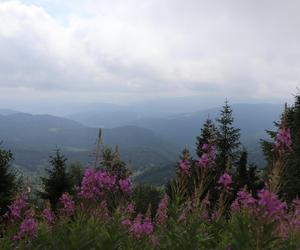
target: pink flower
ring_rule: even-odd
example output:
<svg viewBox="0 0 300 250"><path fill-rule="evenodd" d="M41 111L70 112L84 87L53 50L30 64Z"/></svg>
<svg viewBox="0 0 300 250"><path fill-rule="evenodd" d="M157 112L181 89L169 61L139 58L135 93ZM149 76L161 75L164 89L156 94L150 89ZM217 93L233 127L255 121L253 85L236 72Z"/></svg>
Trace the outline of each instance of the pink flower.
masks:
<svg viewBox="0 0 300 250"><path fill-rule="evenodd" d="M122 179L120 180L119 181L120 190L125 193L127 194L131 194L132 192L132 184L130 179L128 178L123 180Z"/></svg>
<svg viewBox="0 0 300 250"><path fill-rule="evenodd" d="M169 198L166 193L163 198L161 200L158 207L156 214L156 219L155 217L156 223L156 224L161 225L165 224L168 218L167 210L168 208Z"/></svg>
<svg viewBox="0 0 300 250"><path fill-rule="evenodd" d="M150 218L145 218L143 222L141 214L138 214L133 223L131 224L130 231L135 237L139 238L143 236L147 236L151 234L154 230L154 227Z"/></svg>
<svg viewBox="0 0 300 250"><path fill-rule="evenodd" d="M143 232L145 235L149 235L153 232L154 228L154 227L150 218L146 217L144 220L143 225Z"/></svg>
<svg viewBox="0 0 300 250"><path fill-rule="evenodd" d="M180 173L184 174L185 175L190 175L190 168L191 168L189 163L188 160L184 160L186 159L182 160L179 162L179 167Z"/></svg>
<svg viewBox="0 0 300 250"><path fill-rule="evenodd" d="M52 226L54 222L55 218L54 214L53 213L49 207L45 208L42 212L42 216L45 221L48 225L48 226Z"/></svg>
<svg viewBox="0 0 300 250"><path fill-rule="evenodd" d="M22 194L18 197L17 197L15 201L9 206L8 205L9 213L8 215L10 219L11 220L13 221L21 217L22 208L23 210L28 204L28 199L27 195L23 194Z"/></svg>
<svg viewBox="0 0 300 250"><path fill-rule="evenodd" d="M204 152L201 157L197 160L197 165L201 168L210 168L214 166L215 164L216 152L216 148L214 145L204 144L202 147L202 148Z"/></svg>
<svg viewBox="0 0 300 250"><path fill-rule="evenodd" d="M36 236L38 227L38 225L37 221L33 218L25 218L21 224L19 230L18 234L12 239L16 240L20 240L26 237L30 238L31 239Z"/></svg>
<svg viewBox="0 0 300 250"><path fill-rule="evenodd" d="M96 183L100 188L108 190L111 190L114 186L116 182L116 176L112 175L109 175L107 172L103 171L96 171L95 173L95 177Z"/></svg>
<svg viewBox="0 0 300 250"><path fill-rule="evenodd" d="M264 188L258 192L258 205L259 205L262 212L264 212L264 215L271 219L278 220L284 217L285 212L287 209L287 205L285 202L281 202L278 198L276 194L271 192L268 189Z"/></svg>
<svg viewBox="0 0 300 250"><path fill-rule="evenodd" d="M122 220L121 224L125 226L131 226L132 224L130 219L125 219L123 220Z"/></svg>
<svg viewBox="0 0 300 250"><path fill-rule="evenodd" d="M224 172L223 175L221 175L218 181L218 184L227 192L229 192L231 190L232 178L227 172Z"/></svg>
<svg viewBox="0 0 300 250"><path fill-rule="evenodd" d="M97 171L91 169L87 169L85 172L81 185L79 193L79 197L80 196L86 199L91 199L96 200L94 199L100 198L105 191L112 191L116 184L116 176L112 175L110 175L106 172L101 170Z"/></svg>
<svg viewBox="0 0 300 250"><path fill-rule="evenodd" d="M127 207L127 211L131 214L133 214L135 211L135 207L133 203L129 203Z"/></svg>
<svg viewBox="0 0 300 250"><path fill-rule="evenodd" d="M291 138L290 129L288 128L280 128L277 134L275 139L275 143L274 150L279 152L280 153L287 153L291 151L292 151L292 142Z"/></svg>
<svg viewBox="0 0 300 250"><path fill-rule="evenodd" d="M256 204L256 200L250 193L245 190L240 190L237 194L237 196L235 200L234 201L231 206L231 210L234 212L236 212L240 211L240 208L250 209L250 211L254 211L253 210Z"/></svg>
<svg viewBox="0 0 300 250"><path fill-rule="evenodd" d="M60 210L61 215L68 217L73 215L75 210L75 204L71 197L68 193L64 193L60 199L59 200L61 203L63 207Z"/></svg>

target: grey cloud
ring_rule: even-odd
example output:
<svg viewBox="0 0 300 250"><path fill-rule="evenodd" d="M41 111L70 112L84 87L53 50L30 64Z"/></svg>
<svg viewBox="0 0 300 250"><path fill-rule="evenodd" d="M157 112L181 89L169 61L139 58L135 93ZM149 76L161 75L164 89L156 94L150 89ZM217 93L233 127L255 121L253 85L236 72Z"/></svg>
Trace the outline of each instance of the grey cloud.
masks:
<svg viewBox="0 0 300 250"><path fill-rule="evenodd" d="M130 0L126 1L71 1L58 1L32 0L23 2L8 1L0 3L0 88L27 88L37 91L47 91L119 93L138 93L143 94L159 92L170 94L186 93L213 94L219 90L221 95L242 96L247 99L255 96L275 99L291 93L300 82L300 32L298 26L300 19L298 13L300 2L291 0L287 1L256 0L240 1L236 0L212 1L155 0L147 1ZM57 12L60 5L65 13Z"/></svg>

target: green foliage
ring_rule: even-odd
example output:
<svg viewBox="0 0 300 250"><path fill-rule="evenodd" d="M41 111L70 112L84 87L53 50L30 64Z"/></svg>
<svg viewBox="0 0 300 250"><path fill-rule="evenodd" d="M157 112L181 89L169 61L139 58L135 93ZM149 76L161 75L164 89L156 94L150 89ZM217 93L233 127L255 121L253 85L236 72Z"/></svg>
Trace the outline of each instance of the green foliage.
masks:
<svg viewBox="0 0 300 250"><path fill-rule="evenodd" d="M7 210L7 206L12 200L18 187L18 180L16 171L12 169L11 164L11 162L13 158L11 151L7 151L4 149L0 149L0 216L4 214Z"/></svg>
<svg viewBox="0 0 300 250"><path fill-rule="evenodd" d="M278 224L274 221L270 222L266 220L262 221L262 219L249 214L247 210L243 210L239 213L237 213L232 216L226 227L226 231L224 231L223 240L222 244L224 245L230 246L232 250L237 250L241 249L250 250L255 249L259 250L284 249L295 249L293 248L285 248L285 244L283 238L278 236L278 234L275 234Z"/></svg>
<svg viewBox="0 0 300 250"><path fill-rule="evenodd" d="M227 99L221 111L221 114L217 121L219 125L218 128L217 146L218 150L218 166L220 169L220 171L224 171L228 165L234 162L237 158L239 154L240 140L240 129L233 127L234 119L232 115L232 110L228 103Z"/></svg>
<svg viewBox="0 0 300 250"><path fill-rule="evenodd" d="M261 189L264 185L261 179L258 174L257 167L252 165L249 166L247 163L248 154L246 150L244 150L241 154L240 160L237 162L237 166L236 171L235 171L233 176L234 180L234 190L235 194L241 189L245 188L251 192L252 194L256 195L257 191Z"/></svg>
<svg viewBox="0 0 300 250"><path fill-rule="evenodd" d="M118 180L119 179L124 179L128 177L130 173L128 168L127 168L125 163L120 159L118 146L116 146L114 153L111 148L107 147L103 150L103 159L100 164L100 166L99 168L103 169L116 176Z"/></svg>
<svg viewBox="0 0 300 250"><path fill-rule="evenodd" d="M40 193L41 198L45 200L49 200L50 203L53 209L56 210L59 199L63 193L72 191L71 180L66 170L66 163L67 159L65 157L60 151L61 150L56 150L53 156L50 156L50 161L51 169L47 169L48 177L43 177L41 178L44 191Z"/></svg>
<svg viewBox="0 0 300 250"><path fill-rule="evenodd" d="M75 193L76 186L77 187L79 187L83 177L84 173L83 167L80 162L74 162L68 165L67 166L67 171L66 169L67 174L69 177L70 182L70 186L73 187L72 194Z"/></svg>
<svg viewBox="0 0 300 250"><path fill-rule="evenodd" d="M159 204L160 200L162 197L162 190L156 187L149 185L136 185L138 186L134 187L133 194L133 201L136 207L136 213L140 213L145 214L150 206L151 208L151 217L154 217Z"/></svg>
<svg viewBox="0 0 300 250"><path fill-rule="evenodd" d="M203 126L201 129L201 133L198 137L197 135L196 148L196 152L199 158L203 153L203 151L202 146L205 144L211 144L215 145L217 141L217 129L211 119L207 119L203 125Z"/></svg>

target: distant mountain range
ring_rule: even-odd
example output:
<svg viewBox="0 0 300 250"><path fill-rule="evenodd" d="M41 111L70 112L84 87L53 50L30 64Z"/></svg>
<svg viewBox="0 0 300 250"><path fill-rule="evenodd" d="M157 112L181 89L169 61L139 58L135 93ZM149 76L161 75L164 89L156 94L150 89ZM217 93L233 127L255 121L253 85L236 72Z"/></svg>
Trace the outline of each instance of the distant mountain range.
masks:
<svg viewBox="0 0 300 250"><path fill-rule="evenodd" d="M61 148L68 158L72 160L79 160L85 164L93 161L93 155L99 127L103 127L104 143L109 146L119 145L122 159L127 162L131 160L136 169L154 168L152 172L147 174L148 179L169 172L161 169L165 166L171 166L178 159L178 155L183 148L187 146L194 151L196 137L200 132L203 123L209 116L213 121L219 116L220 108L209 109L196 112L188 112L177 114L147 116L134 110L130 107L106 104L96 104L95 106L90 105L76 113L70 114L65 117L60 117L48 115L33 115L10 110L0 109L0 141L3 141L4 146L12 150L15 157L15 164L31 171L36 171L46 165L49 156L56 147ZM235 120L235 126L241 129L243 145L250 151L250 160L257 163L262 167L264 163L258 140L266 137L265 130L273 127L273 121L278 120L282 109L282 105L272 104L234 104L232 107Z"/></svg>
<svg viewBox="0 0 300 250"><path fill-rule="evenodd" d="M95 146L98 133L98 129L86 127L77 122L64 118L47 115L35 115L20 113L14 114L0 115L0 140L2 140L5 147L9 148L13 151L15 159L15 164L33 171L47 163L48 157L56 148L61 148L68 158L74 160L79 160L85 164L93 161L93 153ZM149 129L132 126L125 126L121 127L108 129L103 129L103 137L105 145L112 146L119 145L122 158L127 162L131 160L134 167L145 167L161 165L171 161L176 157L176 153L179 149L174 145L163 138L156 135Z"/></svg>

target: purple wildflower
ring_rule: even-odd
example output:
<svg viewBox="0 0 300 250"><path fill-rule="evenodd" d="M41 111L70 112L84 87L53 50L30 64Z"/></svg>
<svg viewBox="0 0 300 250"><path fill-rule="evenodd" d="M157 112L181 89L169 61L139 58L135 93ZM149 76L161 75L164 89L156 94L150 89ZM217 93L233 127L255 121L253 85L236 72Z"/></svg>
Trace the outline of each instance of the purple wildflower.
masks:
<svg viewBox="0 0 300 250"><path fill-rule="evenodd" d="M19 230L18 234L12 239L16 240L20 240L26 237L30 238L31 239L36 236L38 227L38 225L37 221L33 218L28 217L30 218L25 218L21 224Z"/></svg>
<svg viewBox="0 0 300 250"><path fill-rule="evenodd" d="M292 142L291 138L290 129L288 128L280 128L277 134L275 139L275 143L274 150L280 153L287 153L291 151L292 149Z"/></svg>
<svg viewBox="0 0 300 250"><path fill-rule="evenodd" d="M237 196L235 200L234 201L231 206L231 210L234 212L236 212L240 211L241 208L249 209L253 211L252 209L254 208L256 204L256 200L250 193L245 190L240 190L237 194Z"/></svg>
<svg viewBox="0 0 300 250"><path fill-rule="evenodd" d="M139 213L131 225L130 230L131 233L138 238L143 237L141 236L146 236L150 235L154 231L154 227L150 218L146 217L143 221L142 219L142 215L140 214ZM122 222L125 223L125 221ZM126 222L128 222L127 220Z"/></svg>
<svg viewBox="0 0 300 250"><path fill-rule="evenodd" d="M264 188L258 192L258 204L263 212L265 213L263 214L269 218L277 220L281 219L284 215L286 210L287 210L287 205L285 202L281 202L278 198L276 194L271 192L268 189Z"/></svg>
<svg viewBox="0 0 300 250"><path fill-rule="evenodd" d="M160 225L164 225L168 218L167 210L168 208L169 198L166 193L163 198L161 200L158 207L156 215L156 224Z"/></svg>
<svg viewBox="0 0 300 250"><path fill-rule="evenodd" d="M227 192L229 192L231 190L232 178L227 172L224 172L223 175L221 175L218 181L218 184Z"/></svg>
<svg viewBox="0 0 300 250"><path fill-rule="evenodd" d="M132 224L131 220L127 218L127 219L122 220L121 224L125 226L129 226L129 228Z"/></svg>
<svg viewBox="0 0 300 250"><path fill-rule="evenodd" d="M81 185L79 193L79 197L80 196L86 199L96 199L102 196L103 192L106 191L110 191L115 187L116 181L116 176L112 175L109 175L107 172L103 171L96 171L91 169L87 169L85 172Z"/></svg>
<svg viewBox="0 0 300 250"><path fill-rule="evenodd" d="M131 214L133 214L135 211L135 207L133 203L129 203L127 207L127 211Z"/></svg>
<svg viewBox="0 0 300 250"><path fill-rule="evenodd" d="M27 195L23 194L22 194L18 197L17 197L15 201L9 206L8 205L9 210L9 214L8 215L10 219L11 220L13 221L21 217L22 208L23 210L28 204L28 199Z"/></svg>
<svg viewBox="0 0 300 250"><path fill-rule="evenodd" d="M201 157L197 160L197 165L201 168L209 168L213 167L215 163L216 153L216 147L213 145L208 144L204 144L202 147L202 148L204 152Z"/></svg>
<svg viewBox="0 0 300 250"><path fill-rule="evenodd" d="M68 193L64 193L60 199L59 198L60 203L61 201L62 207L60 210L61 215L68 217L73 215L75 210L75 204L71 197Z"/></svg>
<svg viewBox="0 0 300 250"><path fill-rule="evenodd" d="M48 225L48 226L52 226L54 222L55 218L54 214L51 210L50 207L46 207L42 212L42 216L45 221Z"/></svg>
<svg viewBox="0 0 300 250"><path fill-rule="evenodd" d="M121 191L127 194L131 194L132 192L132 184L130 179L128 177L127 179L119 180L119 186Z"/></svg>
<svg viewBox="0 0 300 250"><path fill-rule="evenodd" d="M181 160L179 163L179 167L180 173L181 173L185 175L190 175L190 168L191 168L189 163L188 160L184 159L185 160Z"/></svg>

